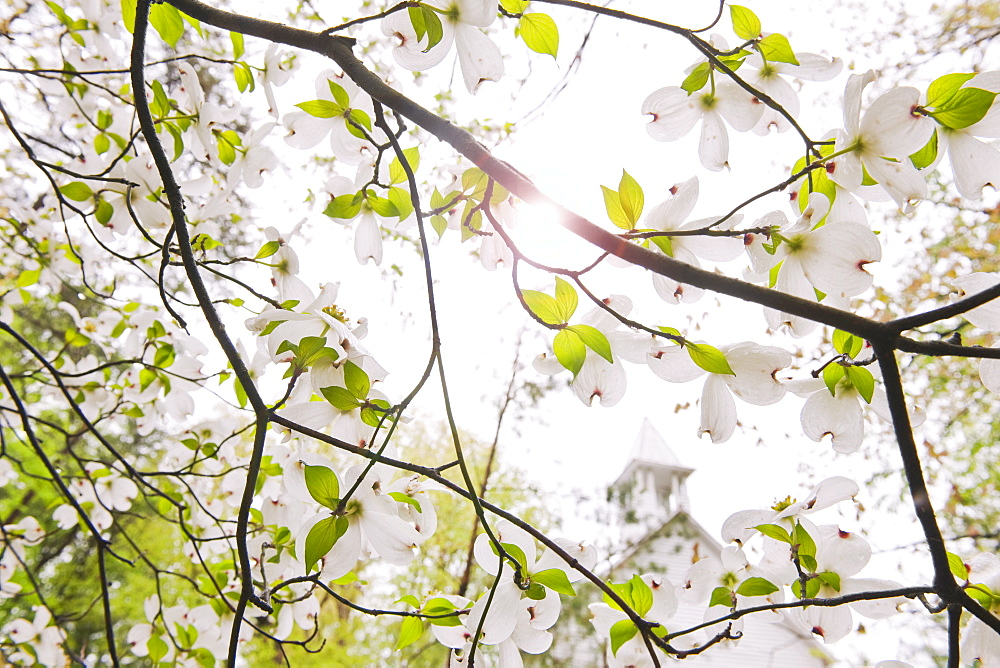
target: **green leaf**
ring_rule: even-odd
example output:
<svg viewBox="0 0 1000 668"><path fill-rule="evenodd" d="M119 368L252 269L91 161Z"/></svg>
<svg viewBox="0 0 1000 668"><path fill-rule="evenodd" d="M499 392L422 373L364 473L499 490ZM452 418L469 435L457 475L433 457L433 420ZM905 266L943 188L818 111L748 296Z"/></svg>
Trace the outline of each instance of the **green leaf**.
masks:
<svg viewBox="0 0 1000 668"><path fill-rule="evenodd" d="M389 183L394 185L407 182L407 176L397 155L391 162L389 168ZM419 147L411 147L402 151L405 159L412 172L416 173L419 163Z"/></svg>
<svg viewBox="0 0 1000 668"><path fill-rule="evenodd" d="M817 574L818 580L832 589L837 592L840 592L841 588L841 579L839 574L829 571Z"/></svg>
<svg viewBox="0 0 1000 668"><path fill-rule="evenodd" d="M636 574L628 581L631 588L631 596L632 606L636 613L641 616L646 614L651 608L653 604L653 598L652 591L649 586L643 579Z"/></svg>
<svg viewBox="0 0 1000 668"><path fill-rule="evenodd" d="M773 33L760 40L757 46L763 58L767 61L788 63L794 65L800 65L787 39L784 35L777 33Z"/></svg>
<svg viewBox="0 0 1000 668"><path fill-rule="evenodd" d="M557 332L553 342L553 350L558 360L563 367L571 371L575 378L582 368L586 358L586 346L576 332L568 328Z"/></svg>
<svg viewBox="0 0 1000 668"><path fill-rule="evenodd" d="M515 14L521 14L527 7L529 3L528 0L500 0L501 5L508 13Z"/></svg>
<svg viewBox="0 0 1000 668"><path fill-rule="evenodd" d="M711 71L711 64L707 61L697 65L681 84L681 88L690 94L702 89L708 83Z"/></svg>
<svg viewBox="0 0 1000 668"><path fill-rule="evenodd" d="M626 619L615 623L610 630L610 634L611 646L613 655L616 655L621 646L633 638L639 630L631 620Z"/></svg>
<svg viewBox="0 0 1000 668"><path fill-rule="evenodd" d="M311 571L318 560L329 552L346 529L344 525L344 531L339 531L338 524L341 519L346 526L347 518L330 516L319 521L311 528L306 539L305 552L306 572Z"/></svg>
<svg viewBox="0 0 1000 668"><path fill-rule="evenodd" d="M240 60L245 52L244 38L243 34L236 32L230 32L230 36L233 47L234 60Z"/></svg>
<svg viewBox="0 0 1000 668"><path fill-rule="evenodd" d="M575 288L569 283L561 278L555 277L555 298L559 312L563 322L568 322L575 312L578 305L578 297Z"/></svg>
<svg viewBox="0 0 1000 668"><path fill-rule="evenodd" d="M968 581L969 569L965 563L958 555L948 552L947 555L949 569L953 575L961 580Z"/></svg>
<svg viewBox="0 0 1000 668"><path fill-rule="evenodd" d="M851 366L845 368L846 374L851 383L867 403L871 403L875 385L874 377L868 369L861 367Z"/></svg>
<svg viewBox="0 0 1000 668"><path fill-rule="evenodd" d="M619 193L605 186L601 185L601 187L607 212L610 220L618 227L627 230L633 229L633 225L628 219L621 204Z"/></svg>
<svg viewBox="0 0 1000 668"><path fill-rule="evenodd" d="M401 623L400 632L395 649L402 649L412 644L421 638L424 632L424 623L419 617L404 617Z"/></svg>
<svg viewBox="0 0 1000 668"><path fill-rule="evenodd" d="M169 650L169 647L159 634L150 636L146 645L149 659L153 665L157 665L165 657Z"/></svg>
<svg viewBox="0 0 1000 668"><path fill-rule="evenodd" d="M340 387L332 386L320 390L325 399L337 409L343 411L350 411L362 405L349 390Z"/></svg>
<svg viewBox="0 0 1000 668"><path fill-rule="evenodd" d="M362 401L366 399L371 387L371 383L367 373L351 360L344 363L344 375L346 388L358 399Z"/></svg>
<svg viewBox="0 0 1000 668"><path fill-rule="evenodd" d="M707 344L696 344L688 342L686 346L690 357L695 364L706 371L713 373L725 375L735 375L728 362L722 352L716 348Z"/></svg>
<svg viewBox="0 0 1000 668"><path fill-rule="evenodd" d="M728 588L720 586L715 588L712 592L710 599L709 607L720 606L730 608L734 605L733 596L733 592Z"/></svg>
<svg viewBox="0 0 1000 668"><path fill-rule="evenodd" d="M327 100L312 100L296 104L295 106L312 116L320 118L332 118L342 116L346 110L345 108Z"/></svg>
<svg viewBox="0 0 1000 668"><path fill-rule="evenodd" d="M764 596L775 592L780 589L765 578L757 577L751 577L740 584L736 591L738 595L751 597L756 596Z"/></svg>
<svg viewBox="0 0 1000 668"><path fill-rule="evenodd" d="M828 365L823 369L822 376L825 383L832 396L836 396L835 388L845 375L845 368L839 364L834 363Z"/></svg>
<svg viewBox="0 0 1000 668"><path fill-rule="evenodd" d="M556 568L552 568L531 575L532 582L542 585L559 594L575 597L576 593L566 574L563 570Z"/></svg>
<svg viewBox="0 0 1000 668"><path fill-rule="evenodd" d="M134 27L136 15L137 4L137 0L121 0L121 7L124 24L129 33L134 33Z"/></svg>
<svg viewBox="0 0 1000 668"><path fill-rule="evenodd" d="M527 13L522 16L515 31L524 41L528 48L538 53L551 55L554 59L557 55L559 42L558 26L549 15L541 13Z"/></svg>
<svg viewBox="0 0 1000 668"><path fill-rule="evenodd" d="M398 213L400 221L404 220L412 214L414 209L411 194L408 190L398 187L390 187L388 193L388 200Z"/></svg>
<svg viewBox="0 0 1000 668"><path fill-rule="evenodd" d="M939 147L938 133L936 127L935 130L924 147L909 156L911 163L918 169L924 169L931 165L937 158Z"/></svg>
<svg viewBox="0 0 1000 668"><path fill-rule="evenodd" d="M566 330L571 331L578 335L584 344L610 363L614 364L610 343L604 334L595 328L588 325L578 324L567 327Z"/></svg>
<svg viewBox="0 0 1000 668"><path fill-rule="evenodd" d="M176 355L175 354L174 346L170 344L164 344L158 346L154 355L154 365L162 368L166 368L172 365L175 360Z"/></svg>
<svg viewBox="0 0 1000 668"><path fill-rule="evenodd" d="M527 306L537 317L547 324L555 325L564 324L566 321L561 318L559 306L556 300L551 296L542 292L530 290L523 290L522 295Z"/></svg>
<svg viewBox="0 0 1000 668"><path fill-rule="evenodd" d="M961 129L966 128L982 120L992 105L997 93L977 88L961 88L945 103L935 108L931 115L935 120L943 125L952 129Z"/></svg>
<svg viewBox="0 0 1000 668"><path fill-rule="evenodd" d="M926 106L932 108L937 108L948 102L961 88L964 84L975 76L973 73L953 73L942 76L935 80L929 85L926 98L927 98Z"/></svg>
<svg viewBox="0 0 1000 668"><path fill-rule="evenodd" d="M255 88L255 80L252 71L247 63L243 62L236 62L234 65L234 78L238 88L241 93L248 90L252 92Z"/></svg>
<svg viewBox="0 0 1000 668"><path fill-rule="evenodd" d="M766 536L784 543L791 543L791 539L787 531L781 526L773 524L765 524L754 527L754 528Z"/></svg>
<svg viewBox="0 0 1000 668"><path fill-rule="evenodd" d="M110 149L110 139L106 133L99 133L94 140L95 153L102 154L106 152Z"/></svg>
<svg viewBox="0 0 1000 668"><path fill-rule="evenodd" d="M265 243L254 257L257 260L266 258L275 255L280 248L281 244L277 239L273 241L269 241Z"/></svg>
<svg viewBox="0 0 1000 668"><path fill-rule="evenodd" d="M180 12L174 7L166 3L156 3L149 8L149 23L166 43L175 48L185 29L185 24Z"/></svg>
<svg viewBox="0 0 1000 668"><path fill-rule="evenodd" d="M324 210L324 214L331 218L352 219L360 213L363 198L356 194L346 194L333 198Z"/></svg>
<svg viewBox="0 0 1000 668"><path fill-rule="evenodd" d="M527 560L526 556L521 548L515 544L511 543L500 543L503 550L519 564L522 570L527 569ZM495 544L491 543L495 552L496 554L496 548Z"/></svg>
<svg viewBox="0 0 1000 668"><path fill-rule="evenodd" d="M862 339L842 330L835 330L833 334L832 340L835 350L839 353L846 354L852 358L856 358L863 348L864 342Z"/></svg>
<svg viewBox="0 0 1000 668"><path fill-rule="evenodd" d="M757 16L749 9L745 7L737 5L730 5L730 13L734 31L737 36L744 40L753 40L760 37L761 29L761 25Z"/></svg>
<svg viewBox="0 0 1000 668"><path fill-rule="evenodd" d="M365 197L367 203L375 213L384 218L390 218L398 216L398 212L396 208L390 200L376 195L367 191Z"/></svg>
<svg viewBox="0 0 1000 668"><path fill-rule="evenodd" d="M435 11L425 5L421 5L416 7L409 7L408 14L419 43L426 35L428 40L427 45L422 52L426 53L440 42L443 37L443 27L440 19Z"/></svg>
<svg viewBox="0 0 1000 668"><path fill-rule="evenodd" d="M545 598L546 594L545 588L539 583L531 582L525 591L525 595L529 600L539 601Z"/></svg>
<svg viewBox="0 0 1000 668"><path fill-rule="evenodd" d="M420 604L419 600L415 596L411 594L407 594L400 598L395 601L397 603L403 603L407 604L416 609L420 609Z"/></svg>
<svg viewBox="0 0 1000 668"><path fill-rule="evenodd" d="M41 271L40 269L32 269L30 270L25 270L20 272L16 281L16 287L21 288L25 288L38 283L40 277Z"/></svg>
<svg viewBox="0 0 1000 668"><path fill-rule="evenodd" d="M809 578L806 583L805 593L802 591L801 580L797 580L793 581L791 587L793 594L798 598L815 598L819 592L821 584L820 580L816 578Z"/></svg>
<svg viewBox="0 0 1000 668"><path fill-rule="evenodd" d="M644 195L641 186L637 183L633 177L623 170L623 175L619 184L619 197L621 206L626 218L631 224L630 230L641 216L644 206Z"/></svg>
<svg viewBox="0 0 1000 668"><path fill-rule="evenodd" d="M402 492L390 492L389 496L398 502L412 505L418 512L422 512L420 503L412 497Z"/></svg>
<svg viewBox="0 0 1000 668"><path fill-rule="evenodd" d="M366 139L365 133L359 128L362 127L371 132L372 128L372 123L370 118L367 113L359 109L350 109L347 117L349 120L346 125L348 131L353 135L361 139Z"/></svg>
<svg viewBox="0 0 1000 668"><path fill-rule="evenodd" d="M816 544L805 528L797 521L791 534L792 546L798 546L798 554L800 557L805 556L815 557L816 553Z"/></svg>
<svg viewBox="0 0 1000 668"><path fill-rule="evenodd" d="M332 510L336 509L340 501L339 482L335 473L330 469L324 466L305 465L304 477L307 488L312 498L322 505Z"/></svg>
<svg viewBox="0 0 1000 668"><path fill-rule="evenodd" d="M59 190L62 195L71 200L79 202L86 201L93 197L93 193L91 189L86 183L80 181L76 181L60 187Z"/></svg>
<svg viewBox="0 0 1000 668"><path fill-rule="evenodd" d="M346 110L350 105L350 97L344 88L332 80L328 80L328 85L335 102L342 108Z"/></svg>

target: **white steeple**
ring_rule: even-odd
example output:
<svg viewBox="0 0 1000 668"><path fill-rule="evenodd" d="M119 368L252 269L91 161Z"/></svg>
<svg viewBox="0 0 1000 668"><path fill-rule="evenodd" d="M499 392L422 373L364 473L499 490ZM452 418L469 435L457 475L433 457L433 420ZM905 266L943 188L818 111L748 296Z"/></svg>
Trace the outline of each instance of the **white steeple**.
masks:
<svg viewBox="0 0 1000 668"><path fill-rule="evenodd" d="M690 511L685 479L695 470L682 465L670 448L648 419L644 420L625 467L610 489L610 497L619 507L622 538L629 542L636 542L649 532L657 529L679 510Z"/></svg>

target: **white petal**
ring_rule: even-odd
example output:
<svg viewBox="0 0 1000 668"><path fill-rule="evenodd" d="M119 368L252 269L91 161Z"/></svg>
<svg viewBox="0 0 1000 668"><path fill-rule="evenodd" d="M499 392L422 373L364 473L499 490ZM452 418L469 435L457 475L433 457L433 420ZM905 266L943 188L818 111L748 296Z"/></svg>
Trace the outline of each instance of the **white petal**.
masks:
<svg viewBox="0 0 1000 668"><path fill-rule="evenodd" d="M762 346L749 342L726 347L723 352L736 376L722 376L735 396L754 405L769 405L779 401L785 396L785 388L776 378L777 371L790 366L792 361L791 354L780 348L769 346Z"/></svg>
<svg viewBox="0 0 1000 668"><path fill-rule="evenodd" d="M487 81L499 81L504 71L503 60L499 49L493 41L479 29L473 26L459 23L455 29L455 42L464 81L470 93L476 93L482 82Z"/></svg>
<svg viewBox="0 0 1000 668"><path fill-rule="evenodd" d="M868 227L855 223L830 223L810 233L807 242L807 248L803 249L802 266L806 278L819 290L828 294L842 294L846 296L856 296L871 287L873 278L865 269L865 265L881 260L882 250L878 238Z"/></svg>
<svg viewBox="0 0 1000 668"><path fill-rule="evenodd" d="M677 231L690 214L698 200L699 192L699 183L697 177L693 177L682 183L676 184L670 189L672 196L652 209L646 216L646 223L652 229L663 231Z"/></svg>
<svg viewBox="0 0 1000 668"><path fill-rule="evenodd" d="M899 613L898 606L908 601L904 596L876 600L858 601L851 604L852 608L869 619L881 619L890 617ZM842 580L840 595L847 595L855 593L891 590L902 588L902 584L889 580L866 578L851 579Z"/></svg>
<svg viewBox="0 0 1000 668"><path fill-rule="evenodd" d="M378 512L374 512L366 508L365 513L361 519L362 527L366 536L379 556L389 563L396 565L404 565L410 563L415 555L415 547L422 539L420 534L410 525L398 517Z"/></svg>
<svg viewBox="0 0 1000 668"><path fill-rule="evenodd" d="M702 112L693 102L692 96L679 87L666 87L653 92L644 101L640 112L645 115L652 115L653 119L647 126L647 131L652 138L658 141L674 141L684 136L690 131L701 116Z"/></svg>
<svg viewBox="0 0 1000 668"><path fill-rule="evenodd" d="M911 211L914 203L927 197L927 186L926 181L919 171L905 158L898 162L879 158L865 158L865 166L869 173L890 196L905 213Z"/></svg>
<svg viewBox="0 0 1000 668"><path fill-rule="evenodd" d="M978 328L990 331L1000 331L1000 299L994 299L963 314L968 321ZM951 283L963 292L962 297L970 296L991 288L1000 283L1000 276L995 274L980 272L975 272L970 274L952 279Z"/></svg>
<svg viewBox="0 0 1000 668"><path fill-rule="evenodd" d="M948 154L951 161L956 187L961 195L969 199L981 199L982 189L988 185L995 189L1000 188L1000 152L965 132L954 132L949 138Z"/></svg>
<svg viewBox="0 0 1000 668"><path fill-rule="evenodd" d="M619 402L624 395L626 387L626 375L622 363L611 364L601 357L589 351L582 369L574 380L572 386L575 394L588 406L592 405L595 398L599 398L601 406L610 408Z"/></svg>
<svg viewBox="0 0 1000 668"><path fill-rule="evenodd" d="M382 260L382 244L381 231L378 224L373 215L362 215L356 229L354 243L357 260L361 264L367 264L370 258L376 265L380 265Z"/></svg>
<svg viewBox="0 0 1000 668"><path fill-rule="evenodd" d="M912 87L899 87L888 91L877 98L870 106L862 122L860 132L863 138L863 150L866 156L873 155L896 158L906 160L907 156L921 149L928 141L935 128L935 122L923 115L913 113L920 100L920 91Z"/></svg>
<svg viewBox="0 0 1000 668"><path fill-rule="evenodd" d="M737 418L735 402L724 379L716 374L710 374L706 380L701 399L701 423L699 429L699 434L708 433L714 443L724 442L730 438L735 430Z"/></svg>
<svg viewBox="0 0 1000 668"><path fill-rule="evenodd" d="M664 347L655 348L649 353L647 363L654 374L669 382L678 383L688 382L707 373L693 362L686 348L678 345L668 345Z"/></svg>
<svg viewBox="0 0 1000 668"><path fill-rule="evenodd" d="M701 136L699 144L699 157L703 166L712 171L720 171L728 165L728 156L729 146L727 130L719 113L714 111L708 111L703 115Z"/></svg>
<svg viewBox="0 0 1000 668"><path fill-rule="evenodd" d="M817 392L807 399L800 416L804 432L811 439L819 443L827 435L831 436L834 449L838 452L847 453L856 451L862 443L864 429L862 412L857 395L838 388L838 394L835 398L825 389Z"/></svg>

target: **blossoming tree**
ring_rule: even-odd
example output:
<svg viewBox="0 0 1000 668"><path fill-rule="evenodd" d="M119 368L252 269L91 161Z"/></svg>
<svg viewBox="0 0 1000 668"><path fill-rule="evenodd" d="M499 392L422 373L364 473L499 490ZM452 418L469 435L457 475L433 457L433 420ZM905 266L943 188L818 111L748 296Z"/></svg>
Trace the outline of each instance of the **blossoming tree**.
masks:
<svg viewBox="0 0 1000 668"><path fill-rule="evenodd" d="M120 664L142 657L162 665L235 665L254 642L283 651L323 651L321 601L331 596L361 613L399 621L386 650L404 652L423 637L447 647L453 665L521 665L523 655L547 652L566 596L601 597L590 607L610 665L655 665L740 640L746 615L774 614L831 644L851 634L853 614L890 617L904 606L946 616L950 665L1000 663L1000 561L993 553L955 554L941 535L913 432L924 417L902 385L901 356L979 358L983 385L1000 388L1000 350L936 338L927 328L963 319L988 333L1000 329L1000 277L975 271L955 282L963 297L893 319L858 302L874 283L865 267L882 259L883 243L867 219L880 205L908 211L928 196L927 175L947 160L959 195L975 201L1000 180L1000 154L988 140L1000 136L1000 72L954 72L917 87L873 88L874 72L850 75L843 94L842 127L813 136L793 82L832 80L843 62L798 50L747 7L720 3L710 27L685 27L576 0L363 3L343 21L328 21L306 2L271 22L191 0L11 4L1 24L5 40L0 109L5 123L0 376L3 421L0 445L0 652L11 664ZM439 321L435 276L444 251L430 246L434 236L457 236L475 246L484 269L510 271L510 293L552 345L534 361L538 374L564 375L583 404L611 407L623 397L634 365L700 393L700 432L718 444L736 433L738 403L766 406L800 395L802 435L849 457L862 445L868 409L890 422L932 574L927 582L902 583L865 576L871 549L864 537L809 517L860 495L858 483L836 476L770 509L735 511L723 527L724 556L694 564L682 583L651 572L608 583L587 537L555 538L498 504L471 475L450 398L449 331ZM626 170L616 188L581 181L603 195L607 220L595 221L548 197L525 175L537 167L500 161L479 141L494 130L473 122L474 134L449 120L450 113L503 77L508 63L557 55L560 26L545 5L565 24L581 16L639 24L658 39L675 38L697 59L675 85L651 91L635 117L645 113L651 141L673 142L698 128L698 161L711 172L729 167L729 131L796 134L802 143L765 190L743 201L719 200L722 214L688 221L700 194L696 175L653 198L661 203L646 212L646 192ZM308 285L302 264L322 261L295 229L250 224L256 198L292 150L312 152L325 170L321 189L301 185L300 199L351 230L358 263L383 263L387 238L410 243L422 268L430 342L422 375L400 397L386 394L380 351L362 343L369 330L393 325L359 316L365 301L346 307L338 284ZM442 521L434 505L445 492L469 502L483 531L468 549L487 586L394 592L392 606L375 608L347 595L388 585L357 580L359 563L406 567ZM635 286L614 274L621 264L648 271L666 312L713 292L760 306L773 340L706 340L632 313ZM578 267L549 266L522 249L533 231L515 225L526 208L543 206L569 234L589 244L590 257ZM416 461L397 454L416 396L438 391L452 435L448 451ZM411 75L456 62L465 87L432 112L403 92ZM307 52L327 60L329 70L295 88L294 58ZM681 629L671 622L679 597L705 605L705 624ZM73 573L81 607L53 587L57 574ZM777 193L791 194L791 210L759 208ZM781 331L803 339L797 356L782 346ZM594 293L597 276L619 285L614 294ZM528 290L519 271L547 276Z"/></svg>

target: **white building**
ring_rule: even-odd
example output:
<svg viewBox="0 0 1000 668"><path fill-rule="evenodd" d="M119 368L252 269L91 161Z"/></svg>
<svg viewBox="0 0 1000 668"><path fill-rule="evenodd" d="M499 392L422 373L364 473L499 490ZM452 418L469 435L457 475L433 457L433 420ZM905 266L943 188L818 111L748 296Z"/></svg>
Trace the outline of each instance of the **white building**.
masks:
<svg viewBox="0 0 1000 668"><path fill-rule="evenodd" d="M722 545L691 516L685 481L694 469L683 466L649 421L645 420L623 471L611 486L609 497L618 510L622 549L610 559L613 565L607 578L615 582L624 582L634 574L650 573L664 576L675 585L681 585L690 566L701 558L721 555ZM775 623L776 615L761 613L770 619L752 615L744 618L744 637L738 642L726 642L703 653L685 658L682 664L701 667L752 668L818 668L831 665L832 661L815 639L779 622ZM554 654L572 655L567 665L582 666L607 666L603 648L563 640ZM705 621L705 607L682 604L677 613L669 622L669 631L689 628ZM675 640L674 646L679 648L706 641L708 637L696 633L686 646ZM715 607L721 614L726 611L721 607Z"/></svg>

